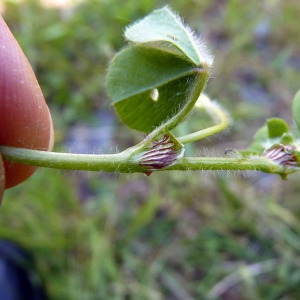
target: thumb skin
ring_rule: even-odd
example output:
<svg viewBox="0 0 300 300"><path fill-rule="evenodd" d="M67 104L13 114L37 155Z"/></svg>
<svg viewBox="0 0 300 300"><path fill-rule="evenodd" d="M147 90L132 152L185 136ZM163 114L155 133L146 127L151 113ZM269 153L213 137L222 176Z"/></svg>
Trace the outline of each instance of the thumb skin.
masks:
<svg viewBox="0 0 300 300"><path fill-rule="evenodd" d="M51 151L53 147L54 133L51 115L33 71L26 57L2 17L0 15L0 145L19 147L38 150ZM4 161L5 179L4 177L5 188L10 188L22 182L34 173L37 168L31 166L13 163Z"/></svg>
<svg viewBox="0 0 300 300"><path fill-rule="evenodd" d="M1 153L0 151L0 206L1 204L5 188L5 173L4 164Z"/></svg>

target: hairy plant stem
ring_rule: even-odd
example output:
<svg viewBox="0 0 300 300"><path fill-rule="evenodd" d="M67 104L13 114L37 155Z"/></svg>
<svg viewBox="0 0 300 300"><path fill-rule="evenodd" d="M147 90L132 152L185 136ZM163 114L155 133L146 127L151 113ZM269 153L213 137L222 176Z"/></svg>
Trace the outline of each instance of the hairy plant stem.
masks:
<svg viewBox="0 0 300 300"><path fill-rule="evenodd" d="M196 102L195 107L199 109L204 109L217 124L199 131L186 135L177 138L177 140L183 144L191 143L196 141L218 133L224 131L228 127L230 122L226 112L220 105L216 102L211 101L206 95L202 94Z"/></svg>
<svg viewBox="0 0 300 300"><path fill-rule="evenodd" d="M182 157L179 153L176 160L168 166L160 168L147 168L143 162L143 157L154 151L152 160L156 159L160 149L155 152L156 147L162 143L156 141L161 134L166 134L170 137L168 128L172 127L177 123L180 116L176 115L167 122L158 127L152 132L140 143L121 152L116 154L78 154L50 152L19 148L4 146L0 146L0 151L5 161L43 167L70 170L101 171L107 172L130 173L142 172L150 175L153 171L172 170L179 170L183 171L192 170L215 170L238 171L254 170L269 173L280 174L284 179L289 174L299 171L299 167L288 167L281 164L277 163L266 157L258 157L246 158L241 156L235 157ZM206 110L217 124L211 127L177 138L177 141L182 144L190 143L222 131L228 127L229 120L225 111L215 102L210 101L208 97L200 97L195 106ZM190 109L187 104L183 109L187 111ZM177 150L173 148L175 156L177 154ZM165 160L165 156L162 156L161 160ZM161 165L164 161L158 161Z"/></svg>
<svg viewBox="0 0 300 300"><path fill-rule="evenodd" d="M50 152L26 149L4 146L0 146L0 151L5 161L43 167L59 169L72 170L98 171L111 172L126 173L147 172L147 169L139 165L139 161L136 159L138 150L135 146L116 154L103 154L99 155L91 154L77 154ZM278 174L285 178L287 174L299 171L299 168L287 168L272 162L270 159L264 157L248 158L205 157L183 157L171 165L160 170L179 170L184 171L195 170L228 170L239 171L253 170Z"/></svg>

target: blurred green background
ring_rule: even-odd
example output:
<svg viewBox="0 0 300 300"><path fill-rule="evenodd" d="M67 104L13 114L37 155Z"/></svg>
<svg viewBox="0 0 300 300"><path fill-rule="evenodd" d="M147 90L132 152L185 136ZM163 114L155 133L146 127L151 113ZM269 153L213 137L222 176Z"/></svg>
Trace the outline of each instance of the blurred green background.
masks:
<svg viewBox="0 0 300 300"><path fill-rule="evenodd" d="M128 299L132 300L165 299L234 299L300 299L300 194L299 175L293 175L283 182L280 177L252 172L247 173L173 172L155 173L151 176L59 171L41 168L35 175L19 186L6 191L0 212L0 238L16 242L33 254L37 268L51 299ZM53 116L56 134L56 150L83 153L116 152L136 143L143 136L126 128L117 119L105 91L105 74L110 60L125 44L122 34L125 26L167 3L180 14L191 27L205 39L215 58L212 76L205 91L221 103L231 114L232 126L225 133L189 146L188 155L223 155L226 148L246 148L252 141L253 135L269 117L282 117L293 125L290 108L293 96L300 87L300 2L296 0L255 0L251 1L183 0L168 1L142 0L102 0L60 1L0 0L0 11L27 56L33 67ZM182 133L208 126L210 120L192 115L178 130Z"/></svg>

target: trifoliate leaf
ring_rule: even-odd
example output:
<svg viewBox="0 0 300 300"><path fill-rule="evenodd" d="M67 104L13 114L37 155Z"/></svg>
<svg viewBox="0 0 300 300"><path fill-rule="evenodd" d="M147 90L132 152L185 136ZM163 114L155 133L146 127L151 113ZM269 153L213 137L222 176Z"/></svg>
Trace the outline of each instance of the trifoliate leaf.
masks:
<svg viewBox="0 0 300 300"><path fill-rule="evenodd" d="M120 118L126 125L134 129L146 132L150 132L156 127L165 122L172 116L178 113L183 105L188 101L196 101L199 95L199 92L194 99L190 99L191 87L196 84L203 87L208 77L208 73L204 71L198 75L195 67L179 57L156 49L146 49L143 47L129 47L119 53L112 62L108 75L108 94L113 99L113 103ZM133 62L128 65L128 61ZM126 65L126 68L121 67Z"/></svg>
<svg viewBox="0 0 300 300"><path fill-rule="evenodd" d="M166 7L158 10L127 28L125 35L132 43L126 48L119 52L111 62L107 77L107 85L108 93L120 118L127 126L140 131L149 132L173 118L172 125L168 124L168 129L175 126L186 115L196 102L209 77L209 68L212 60L201 48L197 48L197 43L189 29L185 27L178 17Z"/></svg>

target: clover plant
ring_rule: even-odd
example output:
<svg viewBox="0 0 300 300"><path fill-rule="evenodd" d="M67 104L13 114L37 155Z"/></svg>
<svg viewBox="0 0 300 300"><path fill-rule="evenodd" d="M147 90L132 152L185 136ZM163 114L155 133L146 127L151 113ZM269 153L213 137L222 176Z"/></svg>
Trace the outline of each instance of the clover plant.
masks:
<svg viewBox="0 0 300 300"><path fill-rule="evenodd" d="M300 129L300 90L295 96L292 107L297 130L293 132L284 120L277 118L267 119L266 124L255 134L253 143L246 150L227 149L223 157L188 157L184 155L185 149L184 145L225 130L229 124L228 114L218 102L210 100L203 92L208 79L213 60L203 41L194 34L169 7L163 7L126 28L125 37L128 43L126 47L116 54L109 66L107 77L107 89L117 114L123 123L132 129L146 133L146 138L136 145L116 154L91 155L49 152L1 146L0 147L4 160L14 162L49 168L129 173L140 172L149 175L154 171L169 170L253 170L278 174L285 178L291 173L299 171L300 147L299 133ZM171 130L185 119L192 109L203 109L216 121L216 125L181 137L176 137Z"/></svg>

